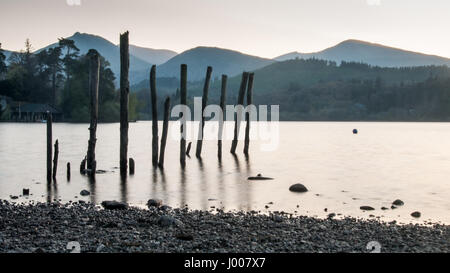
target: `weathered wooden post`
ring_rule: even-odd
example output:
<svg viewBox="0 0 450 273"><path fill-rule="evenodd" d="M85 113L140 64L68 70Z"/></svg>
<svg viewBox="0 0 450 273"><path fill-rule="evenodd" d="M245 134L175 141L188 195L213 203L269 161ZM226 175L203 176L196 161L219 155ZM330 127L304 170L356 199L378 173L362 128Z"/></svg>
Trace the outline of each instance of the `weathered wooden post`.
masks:
<svg viewBox="0 0 450 273"><path fill-rule="evenodd" d="M203 90L202 103L202 111L200 123L199 128L197 143L196 150L196 157L199 158L201 157L202 145L203 141L203 137L205 122L204 111L206 107L208 99L208 93L211 75L212 73L212 67L208 65L207 69L205 81Z"/></svg>
<svg viewBox="0 0 450 273"><path fill-rule="evenodd" d="M90 135L88 143L87 162L87 167L90 171L90 175L94 176L96 172L96 161L95 156L96 138L96 134L98 119L98 100L99 82L100 64L100 60L99 55L97 51L91 49L88 53L89 57L89 81L90 103L90 125L89 129Z"/></svg>
<svg viewBox="0 0 450 273"><path fill-rule="evenodd" d="M180 102L181 106L187 107L187 67L186 63L181 65L180 86ZM186 112L184 112L183 115L183 119L181 120L180 131L181 135L180 144L180 162L182 167L185 167L186 155L186 127L187 125L185 116Z"/></svg>
<svg viewBox="0 0 450 273"><path fill-rule="evenodd" d="M128 157L127 159L128 145L128 109L129 87L129 82L128 78L129 74L129 33L128 31L120 35L120 61L121 65L120 78L120 170L122 177L126 176L127 172L127 165Z"/></svg>
<svg viewBox="0 0 450 273"><path fill-rule="evenodd" d="M154 64L151 69L150 76L150 86L151 94L152 116L152 160L153 166L157 166L158 164L158 127L157 106L156 84L156 67Z"/></svg>
<svg viewBox="0 0 450 273"><path fill-rule="evenodd" d="M80 172L81 174L85 174L86 166L86 159L87 161L86 157L81 161L80 166Z"/></svg>
<svg viewBox="0 0 450 273"><path fill-rule="evenodd" d="M244 150L244 154L247 155L249 154L250 133L250 119L251 117L249 112L246 112L246 128L245 135ZM252 92L254 76L254 73L250 73L249 76L247 94L247 106L252 105ZM249 106L248 110L251 110Z"/></svg>
<svg viewBox="0 0 450 273"><path fill-rule="evenodd" d="M187 147L186 154L189 158L190 156L190 152L192 144L192 142L189 142Z"/></svg>
<svg viewBox="0 0 450 273"><path fill-rule="evenodd" d="M135 171L135 162L133 158L129 158L129 171L130 175L134 175Z"/></svg>
<svg viewBox="0 0 450 273"><path fill-rule="evenodd" d="M167 138L169 121L170 111L170 97L167 97L165 101L164 108L164 114L163 129L161 141L161 148L159 158L159 166L160 168L164 168L164 162L165 150Z"/></svg>
<svg viewBox="0 0 450 273"><path fill-rule="evenodd" d="M71 175L71 169L70 162L68 162L67 165L67 180L70 181Z"/></svg>
<svg viewBox="0 0 450 273"><path fill-rule="evenodd" d="M52 177L52 116L51 112L47 112L47 180L50 184Z"/></svg>
<svg viewBox="0 0 450 273"><path fill-rule="evenodd" d="M222 158L222 140L223 136L224 120L224 115L226 100L226 91L227 79L227 75L222 75L221 88L220 106L222 111L221 112L219 116L218 140L218 155L219 159Z"/></svg>
<svg viewBox="0 0 450 273"><path fill-rule="evenodd" d="M248 79L249 73L247 72L243 72L240 88L238 98L237 107L237 114L235 114L236 118L235 120L234 137L232 142L232 146L230 152L235 155L236 148L237 148L240 125L242 113L242 107L243 107L245 91L247 86Z"/></svg>
<svg viewBox="0 0 450 273"><path fill-rule="evenodd" d="M54 145L54 149L53 166L53 175L52 173L53 180L56 180L57 169L58 163L59 149L59 145L58 140L56 140Z"/></svg>

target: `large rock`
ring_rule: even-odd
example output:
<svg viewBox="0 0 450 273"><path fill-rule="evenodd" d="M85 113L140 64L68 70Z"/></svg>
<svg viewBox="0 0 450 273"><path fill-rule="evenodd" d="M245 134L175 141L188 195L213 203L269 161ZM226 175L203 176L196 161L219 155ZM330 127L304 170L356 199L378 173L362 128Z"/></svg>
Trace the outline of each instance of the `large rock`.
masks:
<svg viewBox="0 0 450 273"><path fill-rule="evenodd" d="M421 213L417 211L412 213L411 212L411 216L417 218L421 217Z"/></svg>
<svg viewBox="0 0 450 273"><path fill-rule="evenodd" d="M148 199L147 206L150 207L158 207L162 206L162 200L158 199L150 199L149 201Z"/></svg>
<svg viewBox="0 0 450 273"><path fill-rule="evenodd" d="M128 208L128 204L126 203L115 201L104 201L100 204L106 209L113 210L123 210Z"/></svg>
<svg viewBox="0 0 450 273"><path fill-rule="evenodd" d="M290 191L295 192L299 192L301 193L306 192L309 190L302 184L296 184L292 185L289 189Z"/></svg>
<svg viewBox="0 0 450 273"><path fill-rule="evenodd" d="M82 190L80 193L81 196L86 196L90 195L90 192L86 190Z"/></svg>
<svg viewBox="0 0 450 273"><path fill-rule="evenodd" d="M361 206L360 209L363 210L368 211L375 210L373 207L367 206Z"/></svg>

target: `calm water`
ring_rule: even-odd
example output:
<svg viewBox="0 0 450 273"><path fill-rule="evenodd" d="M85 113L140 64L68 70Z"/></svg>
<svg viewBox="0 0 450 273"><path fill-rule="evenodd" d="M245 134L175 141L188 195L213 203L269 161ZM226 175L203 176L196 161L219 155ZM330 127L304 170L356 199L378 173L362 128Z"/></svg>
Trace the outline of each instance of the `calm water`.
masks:
<svg viewBox="0 0 450 273"><path fill-rule="evenodd" d="M367 217L372 214L386 221L394 219L400 222L421 222L428 220L450 224L450 123L393 123L281 122L279 126L279 147L273 151L260 151L262 141L252 141L251 154L247 160L242 154L243 142L239 142L237 158L229 155L230 141L224 141L224 155L221 164L217 159L216 140L204 141L202 162L194 157L188 159L185 171L181 170L179 163L179 142L169 136L166 152L166 165L164 171L154 170L151 165L151 122L130 123L129 136L129 156L136 160L136 174L122 182L117 168L119 159L119 124L102 124L98 126L98 139L96 152L98 169L108 170L107 174L97 174L95 184L79 173L79 165L87 150L88 136L88 124L53 124L53 137L60 140L59 168L56 186L46 187L46 133L45 124L0 123L0 199L9 199L9 195L20 195L23 188L29 188L33 195L28 198L21 197L16 201L60 199L65 202L80 199L99 203L104 200L122 200L138 206L144 206L149 198L159 198L172 207L187 204L192 208L208 210L212 206L228 210L239 209L268 211L264 205L273 202L269 210L280 210L305 215L324 217L331 212L344 215ZM288 189L293 183L303 183L310 191L304 194L292 193ZM404 206L395 210L381 211L382 206L390 207L391 202L398 198L405 202ZM259 174L276 178L270 181L248 181L247 177ZM72 178L68 182L65 174L67 161L72 163ZM362 205L368 205L377 209L372 212L363 212L358 208ZM417 210L423 214L419 220L412 219L410 213ZM79 192L84 189L91 191L92 196L80 197ZM359 135L352 135L352 128L358 128ZM175 132L179 130L176 123L170 123ZM195 154L195 141L190 154ZM228 131L232 130L232 124L227 124Z"/></svg>

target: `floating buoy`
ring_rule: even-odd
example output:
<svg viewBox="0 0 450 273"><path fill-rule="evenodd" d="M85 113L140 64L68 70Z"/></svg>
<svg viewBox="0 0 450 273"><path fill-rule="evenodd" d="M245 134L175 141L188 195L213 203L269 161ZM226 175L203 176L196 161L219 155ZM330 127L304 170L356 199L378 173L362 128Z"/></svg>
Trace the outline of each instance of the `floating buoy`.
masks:
<svg viewBox="0 0 450 273"><path fill-rule="evenodd" d="M358 130L357 129L353 129L353 134L358 134Z"/></svg>

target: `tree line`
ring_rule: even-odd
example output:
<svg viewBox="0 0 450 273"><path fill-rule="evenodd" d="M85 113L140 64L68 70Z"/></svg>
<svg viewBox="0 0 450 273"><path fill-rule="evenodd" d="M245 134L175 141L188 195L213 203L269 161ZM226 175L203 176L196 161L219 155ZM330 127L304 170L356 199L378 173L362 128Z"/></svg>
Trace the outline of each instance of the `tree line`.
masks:
<svg viewBox="0 0 450 273"><path fill-rule="evenodd" d="M45 49L38 52L33 52L31 42L27 39L25 43L25 49L18 52L13 52L7 60L0 45L0 95L9 97L16 101L35 103L46 103L61 111L66 121L75 122L87 122L89 118L89 91L88 86L89 76L88 57L80 52L73 40L61 38L56 46ZM109 62L99 53L101 61L99 88L99 121L104 122L115 122L119 120L119 94L114 85L115 77L109 66ZM136 112L137 100L133 93L130 97L130 120L136 119Z"/></svg>

